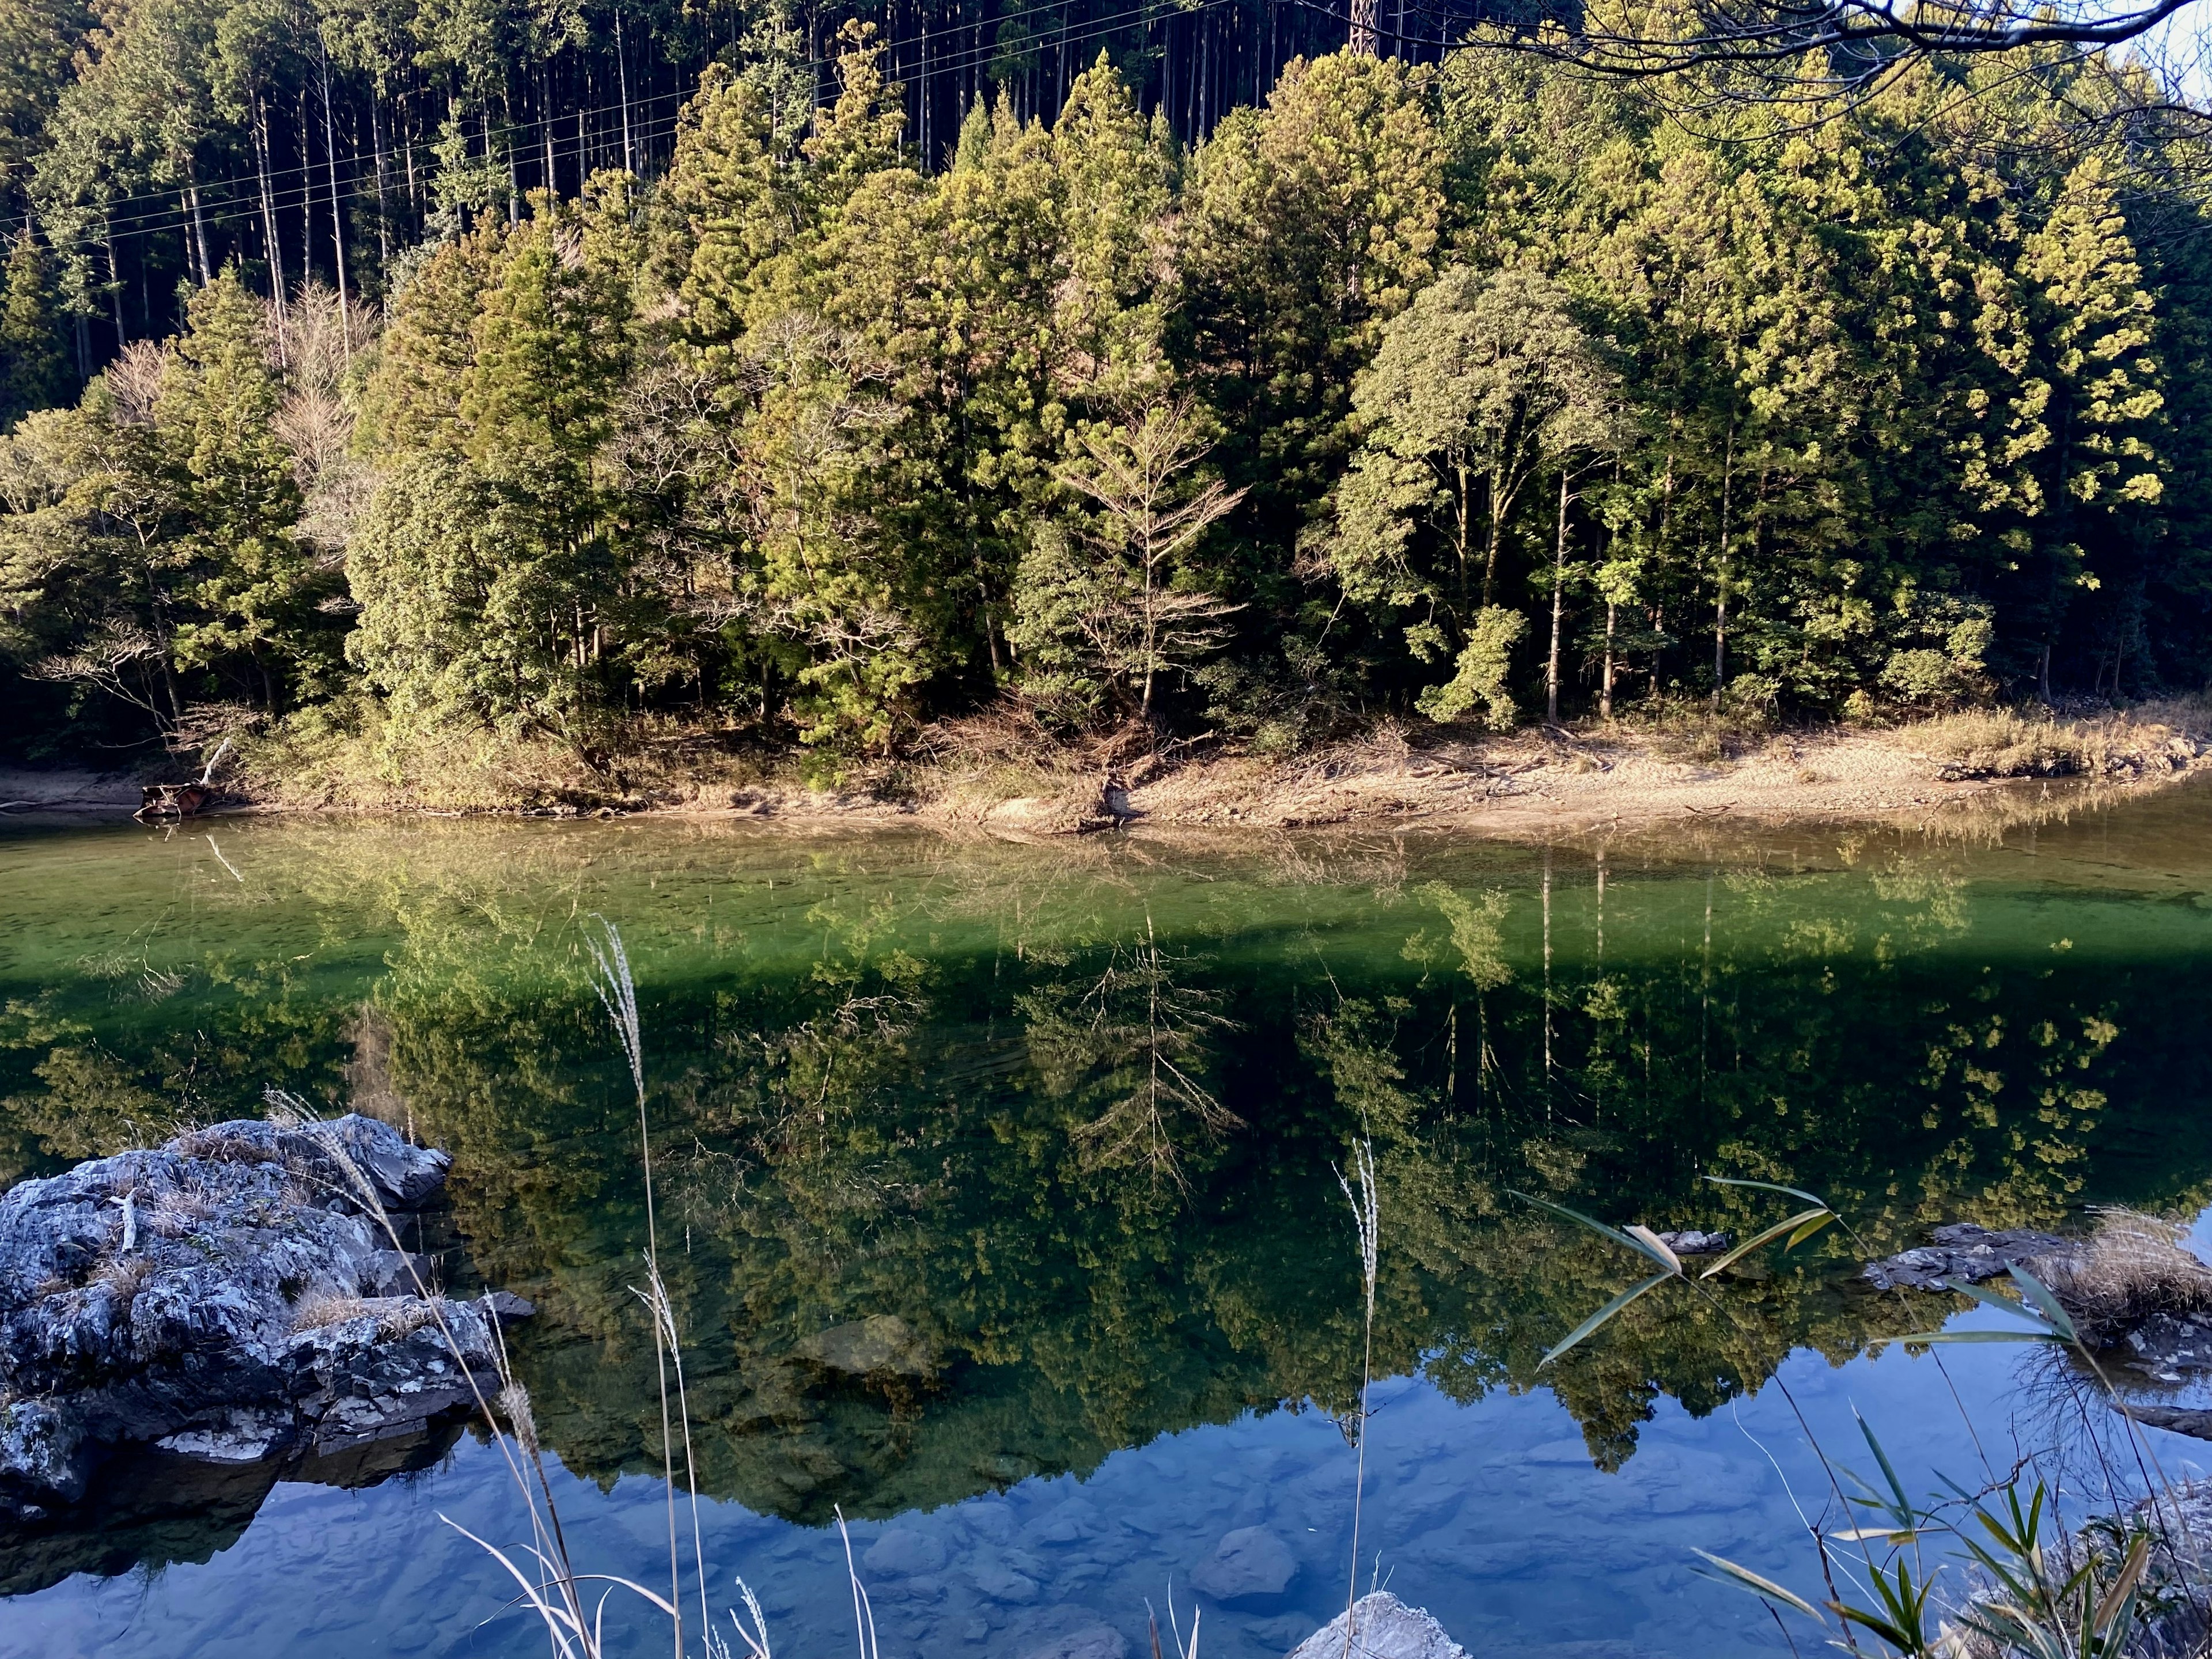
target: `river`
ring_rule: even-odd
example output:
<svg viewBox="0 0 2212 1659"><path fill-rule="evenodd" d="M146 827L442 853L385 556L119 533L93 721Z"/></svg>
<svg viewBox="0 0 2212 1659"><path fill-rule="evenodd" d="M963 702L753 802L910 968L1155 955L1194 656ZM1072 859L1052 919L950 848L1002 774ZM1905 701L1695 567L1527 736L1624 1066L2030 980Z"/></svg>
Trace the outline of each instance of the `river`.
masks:
<svg viewBox="0 0 2212 1659"><path fill-rule="evenodd" d="M1815 1593L1819 1570L1799 1518L1832 1500L1808 1432L1844 1463L1865 1464L1864 1417L1910 1486L1980 1482L2030 1449L2078 1469L2095 1422L2063 1365L2012 1346L1869 1352L1951 1305L1869 1293L1856 1265L1943 1220L2063 1226L2100 1204L2194 1214L2211 1202L2212 793L2192 786L2058 820L1935 837L1893 830L1712 830L1540 847L1387 833L1212 842L1111 836L1047 845L890 832L797 834L739 823L234 818L167 829L13 827L0 842L0 1182L261 1108L264 1089L380 1113L456 1158L437 1238L451 1282L516 1290L540 1310L514 1337L572 1550L590 1569L667 1581L653 1346L636 1297L647 1231L635 1100L586 969L596 917L619 926L640 984L662 1254L683 1332L714 1608L754 1588L784 1659L851 1650L843 1516L886 1655L1033 1655L1073 1632L1146 1652L1147 1610L1202 1611L1207 1659L1280 1656L1346 1600L1364 1330L1355 1235L1336 1172L1364 1142L1377 1164L1381 1232L1358 1577L1426 1607L1481 1655L1705 1659L1788 1650L1759 1602L1699 1576L1701 1548ZM546 1648L490 1559L448 1524L513 1546L526 1518L496 1451L465 1431L392 1449L389 1478L353 1488L240 1474L178 1493L114 1474L85 1524L0 1541L0 1656L525 1655ZM1818 1192L1846 1221L1702 1298L1669 1286L1550 1366L1544 1351L1638 1273L1636 1258L1515 1194L1657 1226L1757 1230L1790 1200L1705 1176L1746 1176ZM666 1652L666 1629L615 1601L609 1652ZM1234 1533L1263 1569L1243 1594L1210 1557ZM2155 1437L2176 1472L2203 1443Z"/></svg>

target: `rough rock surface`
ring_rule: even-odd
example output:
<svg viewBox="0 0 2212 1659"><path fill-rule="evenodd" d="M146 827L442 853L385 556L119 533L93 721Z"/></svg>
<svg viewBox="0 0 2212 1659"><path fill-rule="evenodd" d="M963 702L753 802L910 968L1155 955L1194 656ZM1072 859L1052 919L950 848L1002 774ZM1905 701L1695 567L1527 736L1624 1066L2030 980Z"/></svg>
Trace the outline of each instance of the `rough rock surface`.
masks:
<svg viewBox="0 0 2212 1659"><path fill-rule="evenodd" d="M1287 1546L1267 1528L1255 1526L1231 1530L1222 1538L1214 1553L1191 1571L1190 1583L1197 1590L1222 1603L1252 1605L1269 1601L1283 1595L1297 1571L1297 1564Z"/></svg>
<svg viewBox="0 0 2212 1659"><path fill-rule="evenodd" d="M349 1445L420 1431L433 1419L473 1403L473 1385L495 1387L494 1321L527 1311L517 1297L493 1308L417 1295L410 1261L369 1212L369 1193L387 1213L410 1212L439 1189L451 1162L443 1152L413 1146L386 1123L354 1115L294 1127L244 1120L190 1133L161 1147L88 1162L61 1176L21 1183L0 1198L0 1521L38 1522L78 1501L100 1461L119 1445L147 1445L193 1462L246 1465L283 1455L327 1455Z"/></svg>
<svg viewBox="0 0 2212 1659"><path fill-rule="evenodd" d="M2186 1372L2212 1370L2212 1317L2203 1314L2184 1316L2161 1312L2151 1315L2126 1334L2121 1342L2129 1364L2169 1382L2179 1382Z"/></svg>
<svg viewBox="0 0 2212 1659"><path fill-rule="evenodd" d="M1350 1651L1358 1659L1467 1659L1466 1652L1425 1610L1407 1605L1388 1591L1377 1591L1358 1600L1351 1609L1352 1635ZM1289 1659L1340 1659L1346 1650L1346 1615L1343 1613L1297 1646Z"/></svg>
<svg viewBox="0 0 2212 1659"><path fill-rule="evenodd" d="M1676 1231L1663 1231L1656 1235L1679 1255L1718 1255L1726 1251L1733 1242L1733 1236L1726 1231L1705 1231L1693 1229Z"/></svg>
<svg viewBox="0 0 2212 1659"><path fill-rule="evenodd" d="M1972 1224L1953 1224L1933 1229L1930 1246L1911 1249L1867 1265L1863 1276L1880 1290L1899 1288L1936 1290L1954 1283L1977 1283L1999 1276L2015 1265L2031 1268L2035 1262L2079 1255L2082 1243L2029 1230L1990 1231Z"/></svg>

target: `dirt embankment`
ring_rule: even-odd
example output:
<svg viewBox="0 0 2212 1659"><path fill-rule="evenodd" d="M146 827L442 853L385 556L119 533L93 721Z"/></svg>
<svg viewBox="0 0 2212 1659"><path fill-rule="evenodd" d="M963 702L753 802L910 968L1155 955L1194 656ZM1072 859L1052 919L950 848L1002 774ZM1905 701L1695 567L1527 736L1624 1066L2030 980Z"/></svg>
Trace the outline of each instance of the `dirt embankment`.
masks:
<svg viewBox="0 0 2212 1659"><path fill-rule="evenodd" d="M1414 824L1516 837L1693 822L1921 821L1984 811L2010 818L2071 809L2085 798L2155 789L2212 767L2212 704L2191 701L2070 720L1980 712L1881 730L1833 728L1747 733L1711 727L1540 727L1498 736L1389 723L1366 736L1285 758L1172 744L1156 749L1138 732L1085 748L1058 748L1015 732L955 733L932 760L884 767L830 787L809 785L793 772L697 752L596 775L532 757L483 757L465 769L428 768L402 784L349 788L341 779L245 774L232 781L231 810L507 812L563 817L660 813L788 822L919 822L1030 837L1142 826L1281 830L1339 825ZM137 804L135 782L84 773L0 773L0 803L114 816Z"/></svg>
<svg viewBox="0 0 2212 1659"><path fill-rule="evenodd" d="M1150 754L1056 787L991 801L952 791L918 809L998 828L1052 832L1127 823L1291 828L1395 822L1516 836L1707 819L1765 823L1921 819L1979 809L2018 817L2078 804L2085 794L2144 791L2212 768L2212 709L2192 702L2065 723L1997 714L1963 715L1879 732L1844 728L1761 734L1546 727L1489 738L1387 727L1369 738L1284 762L1223 755L1179 764Z"/></svg>

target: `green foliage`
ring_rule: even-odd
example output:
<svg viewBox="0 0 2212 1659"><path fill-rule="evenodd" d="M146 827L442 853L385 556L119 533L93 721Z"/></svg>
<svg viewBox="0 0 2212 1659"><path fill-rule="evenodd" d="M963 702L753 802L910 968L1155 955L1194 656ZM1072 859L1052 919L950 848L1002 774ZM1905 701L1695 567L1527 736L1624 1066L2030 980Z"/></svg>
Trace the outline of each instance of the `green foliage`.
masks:
<svg viewBox="0 0 2212 1659"><path fill-rule="evenodd" d="M581 171L575 149L526 156L501 137L559 55L601 50L595 14L391 0L150 0L86 42L66 86L13 91L45 136L2 164L37 209L0 297L0 414L22 417L7 462L6 643L53 742L150 726L171 737L333 696L383 699L389 732L550 737L591 761L625 725L670 720L749 742L888 753L939 718L1019 696L1069 729L1121 718L1242 735L1278 751L1335 722L1408 712L1510 725L1540 687L1562 717L1701 703L1772 717L1945 712L2039 695L2134 696L2196 687L2212 666L2212 266L2183 165L2053 128L2050 90L2091 109L2120 94L2095 66L2045 65L2033 98L1994 63L1942 75L1916 63L1853 107L1778 134L1734 104L1692 132L1641 93L1476 49L1431 68L1346 53L1301 58L1186 149L1146 69L1104 51L1047 110L1028 71L955 109L939 82L901 87L873 24L843 21L821 88L791 12L762 8L699 78L656 179ZM394 156L303 250L269 193L252 246L200 199L219 177L264 175L331 73L368 87L370 137L412 75L438 84L401 189ZM338 364L309 365L313 308L292 279L330 264L383 303L337 331ZM182 277L175 338L134 342L65 416L70 345L104 354ZM107 228L123 201L149 193L177 205L170 252L122 263ZM25 64L84 20L24 12ZM1517 649L1548 611L1547 649Z"/></svg>

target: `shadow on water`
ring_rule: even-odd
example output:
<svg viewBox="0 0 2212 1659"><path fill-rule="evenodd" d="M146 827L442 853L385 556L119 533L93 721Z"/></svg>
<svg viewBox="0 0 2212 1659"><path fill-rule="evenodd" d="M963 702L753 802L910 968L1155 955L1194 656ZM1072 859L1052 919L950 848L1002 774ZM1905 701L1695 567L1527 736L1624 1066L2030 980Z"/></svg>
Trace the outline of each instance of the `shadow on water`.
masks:
<svg viewBox="0 0 2212 1659"><path fill-rule="evenodd" d="M1385 1223L1376 1373L1424 1378L1450 1401L1553 1390L1599 1468L1622 1468L1663 1401L1698 1417L1757 1391L1794 1352L1840 1363L1927 1315L1863 1292L1841 1241L1778 1259L1738 1285L1730 1317L1662 1291L1547 1371L1542 1352L1625 1281L1614 1251L1510 1197L1517 1189L1655 1225L1751 1230L1773 1217L1767 1196L1701 1180L1724 1172L1820 1191L1881 1251L1942 1220L2057 1226L2093 1202L2196 1208L2212 1191L2201 1014L2212 984L2212 842L2183 821L2032 828L1972 845L1858 832L1537 848L1379 836L1209 850L1164 841L1038 848L904 836L796 840L720 827L240 823L183 836L82 831L8 843L19 882L0 953L0 1176L11 1179L257 1106L265 1085L383 1114L453 1152L451 1277L515 1289L542 1309L518 1349L545 1443L601 1487L657 1468L659 1409L635 1297L643 1226L633 1120L581 955L579 921L597 912L621 923L642 982L670 1285L693 1349L692 1406L708 1492L803 1523L928 1510L1257 1410L1349 1411L1360 1373L1355 1267L1331 1169L1355 1136L1375 1144ZM0 1540L0 1590L209 1556L250 1522L267 1480L173 1491L137 1466L112 1468L89 1530Z"/></svg>

